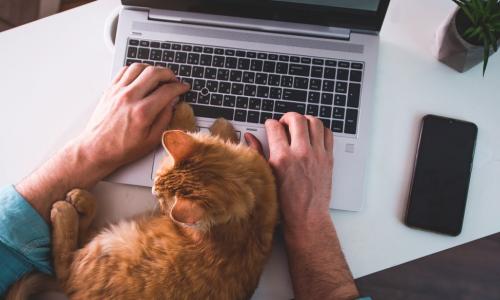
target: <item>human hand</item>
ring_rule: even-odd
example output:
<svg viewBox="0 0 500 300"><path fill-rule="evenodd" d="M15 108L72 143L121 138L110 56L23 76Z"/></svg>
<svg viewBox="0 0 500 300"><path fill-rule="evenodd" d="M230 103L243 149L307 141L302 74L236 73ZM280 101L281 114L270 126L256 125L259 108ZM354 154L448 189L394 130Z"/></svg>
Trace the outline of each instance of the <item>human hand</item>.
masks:
<svg viewBox="0 0 500 300"><path fill-rule="evenodd" d="M282 216L285 230L305 230L315 222L319 222L330 218L328 211L331 195L333 160L333 135L331 131L325 128L320 120L311 116L303 116L296 113L286 113L279 122L275 120L267 120L265 125L270 151L269 163L273 168L277 181ZM248 142L253 148L257 148L256 137L246 136Z"/></svg>
<svg viewBox="0 0 500 300"><path fill-rule="evenodd" d="M168 125L172 116L174 106L178 101L178 97L189 90L189 86L177 81L175 75L170 69L160 68L135 63L130 66L122 68L113 81L111 86L102 97L93 114L85 130L77 139L77 143L84 146L86 153L90 160L96 162L112 171L120 166L140 158L152 150L161 142L161 135Z"/></svg>

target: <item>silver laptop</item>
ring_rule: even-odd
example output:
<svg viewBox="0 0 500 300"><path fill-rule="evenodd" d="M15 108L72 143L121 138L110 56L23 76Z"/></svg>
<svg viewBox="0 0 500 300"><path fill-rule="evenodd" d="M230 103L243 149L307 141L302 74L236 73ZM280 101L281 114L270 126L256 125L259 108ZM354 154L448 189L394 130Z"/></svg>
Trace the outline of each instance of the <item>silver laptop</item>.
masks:
<svg viewBox="0 0 500 300"><path fill-rule="evenodd" d="M354 211L362 210L364 202L364 177L372 125L374 81L379 41L378 35L390 0L252 0L121 0L124 7L119 15L113 70L113 76L123 66L138 62L171 68L181 80L191 83L193 89L181 98L192 105L201 131L207 130L215 119L221 116L231 121L241 137L245 132L252 132L268 150L263 122L270 118L279 119L283 114L290 111L317 116L335 135L335 167L330 208ZM156 170L165 154L161 148L143 159L119 170L108 179L113 182L151 187Z"/></svg>

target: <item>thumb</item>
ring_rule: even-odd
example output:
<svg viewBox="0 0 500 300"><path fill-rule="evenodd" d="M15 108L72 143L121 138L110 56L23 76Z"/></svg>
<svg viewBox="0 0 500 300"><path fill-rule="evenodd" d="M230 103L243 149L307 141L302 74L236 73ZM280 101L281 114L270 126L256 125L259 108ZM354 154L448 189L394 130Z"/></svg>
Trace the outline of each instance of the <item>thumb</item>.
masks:
<svg viewBox="0 0 500 300"><path fill-rule="evenodd" d="M262 146L259 140L252 134L247 132L244 136L245 140L250 148L253 149L258 152L261 156L265 157Z"/></svg>

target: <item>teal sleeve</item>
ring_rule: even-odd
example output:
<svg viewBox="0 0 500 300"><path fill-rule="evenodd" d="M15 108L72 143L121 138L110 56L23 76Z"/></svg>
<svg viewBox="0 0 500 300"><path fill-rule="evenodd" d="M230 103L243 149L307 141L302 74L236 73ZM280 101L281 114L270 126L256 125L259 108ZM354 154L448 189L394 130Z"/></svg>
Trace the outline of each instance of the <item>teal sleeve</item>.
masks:
<svg viewBox="0 0 500 300"><path fill-rule="evenodd" d="M359 298L356 300L372 300L371 297L361 297L363 298Z"/></svg>
<svg viewBox="0 0 500 300"><path fill-rule="evenodd" d="M26 274L34 270L37 270L47 274L53 274L51 263L50 232L49 226L24 198L15 190L14 186L8 186L0 189L0 296L6 292L10 285Z"/></svg>

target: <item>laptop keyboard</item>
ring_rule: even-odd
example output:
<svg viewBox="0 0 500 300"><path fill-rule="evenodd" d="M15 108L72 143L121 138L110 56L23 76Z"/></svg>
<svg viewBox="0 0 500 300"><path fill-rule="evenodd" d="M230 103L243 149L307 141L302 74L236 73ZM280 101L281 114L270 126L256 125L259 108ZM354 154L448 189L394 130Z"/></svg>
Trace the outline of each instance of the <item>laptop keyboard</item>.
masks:
<svg viewBox="0 0 500 300"><path fill-rule="evenodd" d="M217 118L222 117L230 120L262 124L269 118L280 119L283 114L291 111L318 117L324 124L334 132L355 135L357 131L359 103L364 66L361 62L256 51L171 42L163 42L144 40L129 39L126 56L126 65L138 62L172 69L181 81L190 83L193 89L181 97L183 101L190 102L197 117Z"/></svg>

